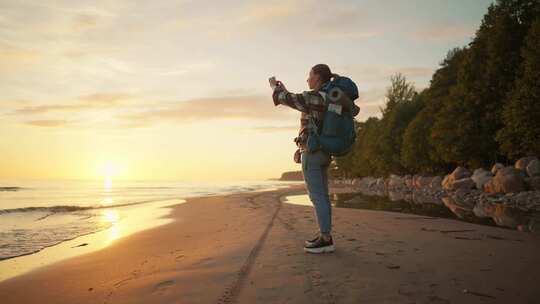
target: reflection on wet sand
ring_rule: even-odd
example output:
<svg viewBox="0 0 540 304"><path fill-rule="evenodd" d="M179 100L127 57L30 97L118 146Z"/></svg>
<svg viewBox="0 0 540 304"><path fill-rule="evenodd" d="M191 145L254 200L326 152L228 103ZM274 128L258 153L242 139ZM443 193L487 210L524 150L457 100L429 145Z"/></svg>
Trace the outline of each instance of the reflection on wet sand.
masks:
<svg viewBox="0 0 540 304"><path fill-rule="evenodd" d="M462 219L458 218L447 208L442 205L427 203L420 201L410 201L400 197L395 196L391 197L387 197L367 195L360 193L353 192L349 193L334 193L329 195L332 207L374 210L396 212L420 215L435 217L457 219L475 223L496 226L494 222L489 219L475 218L468 218ZM284 202L294 204L308 206L313 206L308 195L293 195L285 197Z"/></svg>
<svg viewBox="0 0 540 304"><path fill-rule="evenodd" d="M144 205L129 206L106 209L102 209L97 212L101 212L100 221L104 224L110 224L109 228L95 233L91 233L44 249L36 253L0 261L0 281L2 281L44 266L69 258L99 250L112 244L117 240L121 238L142 230L173 222L172 218L166 218L170 211L170 206L185 202L186 200L176 199L174 200L166 200Z"/></svg>

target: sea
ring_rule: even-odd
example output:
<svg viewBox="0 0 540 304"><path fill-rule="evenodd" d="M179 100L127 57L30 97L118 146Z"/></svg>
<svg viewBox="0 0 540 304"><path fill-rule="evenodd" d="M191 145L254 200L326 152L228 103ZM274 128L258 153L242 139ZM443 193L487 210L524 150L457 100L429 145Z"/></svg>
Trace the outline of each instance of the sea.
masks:
<svg viewBox="0 0 540 304"><path fill-rule="evenodd" d="M184 202L190 197L219 195L243 192L278 189L299 182L290 182L274 180L222 182L215 182L129 181L97 181L63 180L48 181L34 180L30 181L0 180L0 261L36 253L46 248L90 234L113 228L123 221L133 226L143 226L149 222L148 216L163 216L163 209L157 208Z"/></svg>

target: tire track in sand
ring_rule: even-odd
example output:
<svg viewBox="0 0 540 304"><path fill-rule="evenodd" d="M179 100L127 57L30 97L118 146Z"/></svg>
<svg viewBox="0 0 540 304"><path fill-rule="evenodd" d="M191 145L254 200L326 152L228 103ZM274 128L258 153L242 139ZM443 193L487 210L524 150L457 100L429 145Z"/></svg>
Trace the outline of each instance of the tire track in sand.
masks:
<svg viewBox="0 0 540 304"><path fill-rule="evenodd" d="M298 188L294 190L282 193L277 198L274 194L270 196L277 202L277 206L270 220L262 234L257 241L255 245L251 250L243 265L237 273L236 279L227 287L222 295L218 298L217 303L220 304L230 304L235 302L244 284L245 280L248 275L257 256L268 234L274 223L276 217L282 206L282 201L278 198L293 193L298 192ZM246 200L252 204L256 204L256 199L270 193L262 193L246 198Z"/></svg>

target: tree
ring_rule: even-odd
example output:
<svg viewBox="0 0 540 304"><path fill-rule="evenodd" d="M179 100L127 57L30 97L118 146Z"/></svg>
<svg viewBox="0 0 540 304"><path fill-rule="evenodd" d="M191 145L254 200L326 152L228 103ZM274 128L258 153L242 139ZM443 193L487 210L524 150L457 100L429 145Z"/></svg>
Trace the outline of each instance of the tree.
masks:
<svg viewBox="0 0 540 304"><path fill-rule="evenodd" d="M376 142L376 150L380 161L376 164L379 173L386 175L392 173L398 174L407 171L402 165L400 153L403 139L403 134L409 123L423 107L423 102L417 97L417 93L413 84L408 82L402 74L399 73L391 77L391 84L387 91L386 96L387 101L385 109L382 111L383 115L381 121L381 132L380 137Z"/></svg>
<svg viewBox="0 0 540 304"><path fill-rule="evenodd" d="M448 52L445 59L440 63L440 67L434 74L430 83L430 87L424 90L419 96L425 105L423 108L409 124L403 136L403 142L401 150L401 163L408 171L417 173L434 174L447 172L450 169L448 163L444 161L439 152L436 148L437 140L432 140L432 128L436 119L441 115L439 112L446 102L451 90L457 83L457 75L459 67L467 50L466 48L454 48ZM437 139L437 130L433 134L433 138Z"/></svg>
<svg viewBox="0 0 540 304"><path fill-rule="evenodd" d="M445 162L466 165L472 167L485 166L497 161L505 160L504 154L500 153L499 144L495 139L496 132L503 127L502 111L506 96L512 86L522 59L520 55L520 51L525 35L530 24L530 17L527 9L531 9L531 2L536 7L540 6L537 1L515 0L501 0L490 6L475 37L465 53L459 66L456 85L450 89L449 95L444 98L445 102L434 123L431 136L435 148Z"/></svg>
<svg viewBox="0 0 540 304"><path fill-rule="evenodd" d="M450 50L431 80L429 87L418 94L412 85L400 74L392 76L381 119L371 118L364 123L359 123L359 139L351 156L347 160L351 167L349 174L383 176L390 174L417 173L444 174L457 165L463 165L471 168L486 167L496 162L508 162L523 155L540 154L540 20L540 0L498 0L491 5L473 39L467 46Z"/></svg>
<svg viewBox="0 0 540 304"><path fill-rule="evenodd" d="M522 63L520 76L516 81L503 110L504 127L497 134L497 140L501 145L501 149L509 158L515 158L526 155L540 155L540 48L540 18L533 23L526 38L526 43L522 50L523 63Z"/></svg>

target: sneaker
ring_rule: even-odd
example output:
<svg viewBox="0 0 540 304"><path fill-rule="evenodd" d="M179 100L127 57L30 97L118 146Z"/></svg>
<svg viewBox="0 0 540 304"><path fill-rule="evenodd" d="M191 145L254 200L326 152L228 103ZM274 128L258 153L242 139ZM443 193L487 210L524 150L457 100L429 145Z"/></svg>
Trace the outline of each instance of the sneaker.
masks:
<svg viewBox="0 0 540 304"><path fill-rule="evenodd" d="M319 239L320 235L318 232L315 237L313 239L307 240L305 242L305 246L311 245L317 241Z"/></svg>
<svg viewBox="0 0 540 304"><path fill-rule="evenodd" d="M314 253L320 253L331 252L335 251L335 247L334 246L332 237L327 241L326 241L321 237L319 237L316 241L309 245L304 246L304 250L305 252Z"/></svg>

